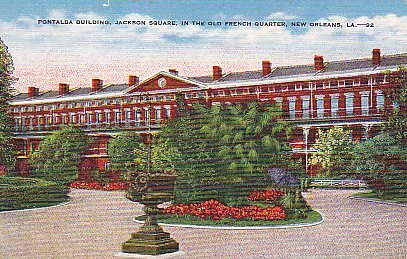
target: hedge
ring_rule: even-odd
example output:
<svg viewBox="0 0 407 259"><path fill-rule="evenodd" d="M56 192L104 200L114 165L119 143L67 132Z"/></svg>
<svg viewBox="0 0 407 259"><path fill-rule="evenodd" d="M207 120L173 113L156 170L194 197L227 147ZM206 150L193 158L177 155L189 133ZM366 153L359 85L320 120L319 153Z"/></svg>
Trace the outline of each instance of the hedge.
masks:
<svg viewBox="0 0 407 259"><path fill-rule="evenodd" d="M8 177L0 177L0 211L33 208L48 206L57 204L66 201L68 198L68 194L70 190L68 187L53 182L32 178Z"/></svg>

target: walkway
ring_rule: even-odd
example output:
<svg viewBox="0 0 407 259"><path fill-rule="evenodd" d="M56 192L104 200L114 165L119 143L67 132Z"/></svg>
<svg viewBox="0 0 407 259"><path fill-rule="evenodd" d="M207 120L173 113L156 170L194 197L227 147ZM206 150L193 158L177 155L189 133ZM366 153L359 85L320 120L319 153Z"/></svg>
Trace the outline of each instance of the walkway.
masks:
<svg viewBox="0 0 407 259"><path fill-rule="evenodd" d="M316 226L304 228L257 230L229 230L195 229L172 227L166 228L180 244L180 249L185 252L183 258L312 258L362 257L366 258L379 257L405 258L407 254L407 208L348 199L352 191L332 190L314 190L305 195L312 206L324 214L325 222ZM130 237L130 233L137 229L138 225L132 222L132 217L142 213L141 205L130 202L123 197L123 192L112 192L73 190L71 195L73 199L71 203L63 206L33 211L25 211L5 213L0 214L0 258L113 258L116 253L120 251L120 244Z"/></svg>

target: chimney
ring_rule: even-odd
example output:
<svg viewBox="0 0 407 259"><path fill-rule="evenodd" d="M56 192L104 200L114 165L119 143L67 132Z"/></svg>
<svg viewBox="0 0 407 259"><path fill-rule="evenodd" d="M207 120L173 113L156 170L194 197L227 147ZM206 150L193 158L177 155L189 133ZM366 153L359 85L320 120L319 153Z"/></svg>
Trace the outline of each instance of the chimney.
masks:
<svg viewBox="0 0 407 259"><path fill-rule="evenodd" d="M372 64L375 66L379 66L381 61L381 53L380 49L373 49L372 52Z"/></svg>
<svg viewBox="0 0 407 259"><path fill-rule="evenodd" d="M175 69L169 69L169 73L173 74L174 75L178 75L178 71Z"/></svg>
<svg viewBox="0 0 407 259"><path fill-rule="evenodd" d="M33 87L28 87L28 97L31 98L32 98L39 95L39 88Z"/></svg>
<svg viewBox="0 0 407 259"><path fill-rule="evenodd" d="M59 83L59 95L61 96L67 94L69 91L69 85L65 83Z"/></svg>
<svg viewBox="0 0 407 259"><path fill-rule="evenodd" d="M324 67L323 60L323 56L315 55L314 58L314 66L315 70L322 70Z"/></svg>
<svg viewBox="0 0 407 259"><path fill-rule="evenodd" d="M103 80L99 79L92 79L92 86L91 90L92 92L96 92L100 90L101 89L103 84Z"/></svg>
<svg viewBox="0 0 407 259"><path fill-rule="evenodd" d="M129 75L128 80L128 84L129 88L131 86L137 85L139 82L139 77L138 77L134 75Z"/></svg>
<svg viewBox="0 0 407 259"><path fill-rule="evenodd" d="M262 63L262 76L264 77L271 73L271 64L269 60L263 60Z"/></svg>
<svg viewBox="0 0 407 259"><path fill-rule="evenodd" d="M213 81L219 80L222 76L222 68L219 66L213 66Z"/></svg>

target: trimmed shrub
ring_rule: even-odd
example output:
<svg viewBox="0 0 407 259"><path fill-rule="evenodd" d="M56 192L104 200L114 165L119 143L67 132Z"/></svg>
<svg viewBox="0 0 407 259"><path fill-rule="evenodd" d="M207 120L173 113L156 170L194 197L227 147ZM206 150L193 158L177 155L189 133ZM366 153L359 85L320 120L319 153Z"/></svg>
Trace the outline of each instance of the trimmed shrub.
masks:
<svg viewBox="0 0 407 259"><path fill-rule="evenodd" d="M68 187L52 182L39 179L14 177L0 177L0 211L20 209L35 208L56 204L67 200L70 189Z"/></svg>

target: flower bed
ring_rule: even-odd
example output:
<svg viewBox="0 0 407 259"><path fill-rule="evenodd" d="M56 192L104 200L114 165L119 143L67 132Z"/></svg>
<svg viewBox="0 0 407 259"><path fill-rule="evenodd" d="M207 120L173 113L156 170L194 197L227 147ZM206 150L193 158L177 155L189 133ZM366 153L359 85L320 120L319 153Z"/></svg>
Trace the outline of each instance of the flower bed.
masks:
<svg viewBox="0 0 407 259"><path fill-rule="evenodd" d="M273 220L284 219L287 215L284 209L280 206L270 206L266 207L254 206L234 207L223 204L218 201L214 200L210 200L203 202L199 203L183 204L178 204L170 205L169 207L162 209L162 214L175 214L179 216L187 215L191 215L196 216L202 219L220 220L226 218L237 219L266 220Z"/></svg>
<svg viewBox="0 0 407 259"><path fill-rule="evenodd" d="M96 181L75 181L71 183L70 187L73 188L85 189L96 190L103 190L107 191L122 190L126 190L127 188L127 183L122 181L114 182L103 184L100 183Z"/></svg>
<svg viewBox="0 0 407 259"><path fill-rule="evenodd" d="M285 195L285 193L284 192L279 190L272 189L270 190L254 191L250 193L248 197L246 198L250 201L261 201L274 202L276 201Z"/></svg>

